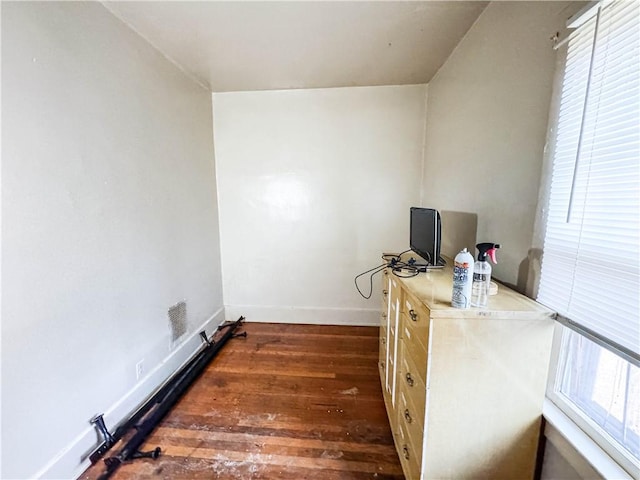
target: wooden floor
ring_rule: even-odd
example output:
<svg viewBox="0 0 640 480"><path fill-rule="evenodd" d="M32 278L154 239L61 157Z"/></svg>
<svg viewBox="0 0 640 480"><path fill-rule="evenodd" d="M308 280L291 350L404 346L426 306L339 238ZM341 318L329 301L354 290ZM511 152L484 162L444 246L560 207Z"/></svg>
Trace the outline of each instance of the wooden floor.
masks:
<svg viewBox="0 0 640 480"><path fill-rule="evenodd" d="M112 478L116 480L153 478L178 479L315 479L322 480L379 479L403 479L385 411L377 368L378 346L378 328L248 323L244 327L249 337L230 340L201 376L148 439L142 450L161 447L163 454L156 460L142 459L123 465ZM80 479L95 480L105 468L100 462L83 474Z"/></svg>

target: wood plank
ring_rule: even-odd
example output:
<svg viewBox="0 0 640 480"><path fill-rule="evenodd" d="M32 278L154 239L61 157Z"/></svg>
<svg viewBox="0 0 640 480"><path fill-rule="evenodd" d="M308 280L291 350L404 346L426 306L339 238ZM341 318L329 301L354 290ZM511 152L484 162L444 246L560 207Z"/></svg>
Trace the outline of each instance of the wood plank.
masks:
<svg viewBox="0 0 640 480"><path fill-rule="evenodd" d="M342 396L348 398L358 398L369 397L378 398L380 389L376 383L370 382L370 375L339 375L331 379L300 378L294 383L275 374L264 375L260 382L247 381L248 376L247 372L234 373L228 372L224 375L217 375L214 369L210 375L205 375L192 387L191 392L233 392L247 395L259 393L274 394L319 395L326 394L334 396ZM265 384L270 388L266 393L264 389Z"/></svg>
<svg viewBox="0 0 640 480"><path fill-rule="evenodd" d="M248 338L238 338L229 342L147 440L142 450L161 447L164 453L157 460L140 459L122 466L112 478L116 480L175 478L354 480L366 479L397 480L404 478L392 438L382 397L378 369L378 327L366 327L247 323ZM95 480L105 468L97 463L81 476L81 480Z"/></svg>

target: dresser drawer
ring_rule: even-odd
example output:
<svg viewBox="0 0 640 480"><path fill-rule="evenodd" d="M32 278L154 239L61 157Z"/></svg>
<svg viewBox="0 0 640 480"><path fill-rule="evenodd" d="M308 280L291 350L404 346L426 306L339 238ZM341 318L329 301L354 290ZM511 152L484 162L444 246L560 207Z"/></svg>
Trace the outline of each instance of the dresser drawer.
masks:
<svg viewBox="0 0 640 480"><path fill-rule="evenodd" d="M420 378L426 383L427 357L427 351L425 346L415 338L415 333L407 323L409 322L404 313L403 316L401 337L404 341L405 347L404 355L408 356L413 365L418 373Z"/></svg>
<svg viewBox="0 0 640 480"><path fill-rule="evenodd" d="M426 388L425 379L407 354L406 341L402 340L402 354L399 359L399 379L398 383L400 387L405 393L418 412L424 412L426 403Z"/></svg>
<svg viewBox="0 0 640 480"><path fill-rule="evenodd" d="M383 393L387 392L386 391L386 359L382 351L378 361L378 366Z"/></svg>
<svg viewBox="0 0 640 480"><path fill-rule="evenodd" d="M398 423L403 425L404 430L407 432L411 443L416 449L415 454L418 463L421 463L422 455L422 449L417 447L422 445L423 433L424 411L420 412L414 406L406 394L403 386L399 389L398 402Z"/></svg>
<svg viewBox="0 0 640 480"><path fill-rule="evenodd" d="M395 420L394 413L392 409L392 400L390 392L386 389L386 364L381 359L378 363L378 365L385 407L392 431L395 436L397 428L395 424Z"/></svg>
<svg viewBox="0 0 640 480"><path fill-rule="evenodd" d="M387 345L387 340L386 329L382 328L380 328L379 341L379 360L382 361L386 361Z"/></svg>
<svg viewBox="0 0 640 480"><path fill-rule="evenodd" d="M396 325L398 320L399 314L397 313L398 305L394 303L392 298L389 308L388 322L389 322L390 329L393 329L395 334L396 329Z"/></svg>
<svg viewBox="0 0 640 480"><path fill-rule="evenodd" d="M420 467L421 463L418 459L417 450L422 448L415 443L413 441L405 427L404 423L400 422L398 423L397 444L398 452L405 476L406 480L418 480L420 477Z"/></svg>
<svg viewBox="0 0 640 480"><path fill-rule="evenodd" d="M386 329L388 321L388 313L387 306L384 306L384 307L381 313L380 320L380 327Z"/></svg>
<svg viewBox="0 0 640 480"><path fill-rule="evenodd" d="M389 299L389 278L387 270L385 268L384 273L384 274L382 278L382 300L383 304L387 304Z"/></svg>
<svg viewBox="0 0 640 480"><path fill-rule="evenodd" d="M389 289L388 295L393 306L397 304L401 306L402 289L399 283L397 278L393 275L389 275L388 286L388 291Z"/></svg>
<svg viewBox="0 0 640 480"><path fill-rule="evenodd" d="M430 312L422 303L417 301L413 296L405 292L402 308L402 312L406 315L406 325L410 328L414 338L421 343L425 350L426 351L428 345Z"/></svg>

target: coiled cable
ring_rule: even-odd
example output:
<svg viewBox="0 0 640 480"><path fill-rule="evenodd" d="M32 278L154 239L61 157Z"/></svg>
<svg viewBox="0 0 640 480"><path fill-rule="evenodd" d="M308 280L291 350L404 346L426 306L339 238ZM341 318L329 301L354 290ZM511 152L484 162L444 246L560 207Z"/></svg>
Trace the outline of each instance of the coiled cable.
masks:
<svg viewBox="0 0 640 480"><path fill-rule="evenodd" d="M419 267L415 265L415 260L407 262L400 261L402 255L410 251L409 249L399 254L383 254L382 259L386 262L357 275L354 279L354 283L359 294L366 299L371 299L373 288L373 276L386 268L391 268L391 272L396 276L400 278L410 278L418 275L420 271ZM358 279L369 272L369 292L365 295L361 290L358 284Z"/></svg>

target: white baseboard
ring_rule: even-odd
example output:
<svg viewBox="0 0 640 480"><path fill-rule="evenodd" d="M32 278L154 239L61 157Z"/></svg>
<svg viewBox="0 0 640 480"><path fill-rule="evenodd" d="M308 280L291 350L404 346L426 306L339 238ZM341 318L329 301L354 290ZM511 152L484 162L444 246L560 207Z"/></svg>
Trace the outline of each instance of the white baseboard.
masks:
<svg viewBox="0 0 640 480"><path fill-rule="evenodd" d="M115 426L130 416L144 401L154 391L191 358L202 342L199 336L199 332L204 330L210 335L224 320L224 309L222 307L207 320L179 345L115 404L110 407L104 414L104 419L108 429L113 432ZM97 434L95 428L88 425L73 441L30 478L45 479L78 478L90 464L88 456L102 441L97 442Z"/></svg>
<svg viewBox="0 0 640 480"><path fill-rule="evenodd" d="M364 326L378 326L380 322L380 310L348 308L295 307L244 305L225 305L225 311L227 319L235 319L240 316L245 316L248 322L289 323L300 324L341 325Z"/></svg>

